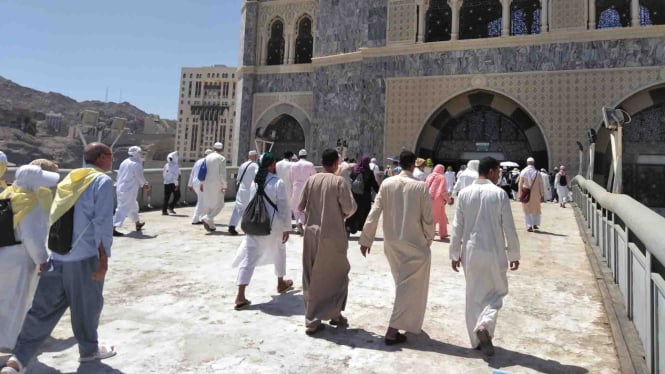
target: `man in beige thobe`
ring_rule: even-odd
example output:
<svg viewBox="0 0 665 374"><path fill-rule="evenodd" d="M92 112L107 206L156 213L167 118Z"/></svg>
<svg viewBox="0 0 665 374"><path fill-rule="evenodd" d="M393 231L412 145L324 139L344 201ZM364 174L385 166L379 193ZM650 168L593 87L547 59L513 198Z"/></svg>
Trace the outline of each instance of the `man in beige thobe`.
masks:
<svg viewBox="0 0 665 374"><path fill-rule="evenodd" d="M368 253L375 237L380 215L385 210L383 221L384 250L389 263L396 287L395 303L389 325L385 335L385 344L390 345L406 342L406 335L400 333L399 329L414 333L420 333L422 326L427 303L431 258L430 246L434 237L434 231L431 202L426 184L413 178L416 158L414 152L404 151L400 155L401 174L383 181L364 226L359 240L363 257Z"/></svg>
<svg viewBox="0 0 665 374"><path fill-rule="evenodd" d="M343 177L335 175L339 162L338 152L332 149L326 149L322 155L322 162L325 172L311 176L304 185L297 209L305 213L306 218L304 230L303 249L303 292L306 311L306 334L311 336L323 328L322 320L329 320L332 326L347 326L347 319L340 314L345 308L348 291L350 265L347 258L348 244L344 221L354 213L357 207L349 185Z"/></svg>
<svg viewBox="0 0 665 374"><path fill-rule="evenodd" d="M535 167L535 161L531 156L527 160L527 167L521 171L518 183L518 195L520 198L525 216L527 231L532 232L539 229L541 222L541 202L544 201L544 193L542 177L540 173ZM529 199L525 201L525 189L530 189Z"/></svg>

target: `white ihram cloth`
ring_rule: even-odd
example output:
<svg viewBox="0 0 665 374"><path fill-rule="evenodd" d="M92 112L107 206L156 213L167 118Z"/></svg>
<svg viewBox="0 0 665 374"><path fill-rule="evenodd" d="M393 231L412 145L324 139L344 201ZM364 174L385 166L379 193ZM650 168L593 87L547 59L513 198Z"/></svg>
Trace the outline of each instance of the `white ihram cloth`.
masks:
<svg viewBox="0 0 665 374"><path fill-rule="evenodd" d="M552 200L552 189L548 181L549 181L549 176L547 173L540 171L542 172L540 172L543 183L544 199L545 201L549 201Z"/></svg>
<svg viewBox="0 0 665 374"><path fill-rule="evenodd" d="M302 191L309 177L316 173L313 164L305 159L299 159L298 161L292 164L291 169L292 186L291 207L292 211L297 223L301 224L305 224L305 216L304 212L298 210L298 206L300 202Z"/></svg>
<svg viewBox="0 0 665 374"><path fill-rule="evenodd" d="M380 215L383 211L384 251L389 263L395 284L395 301L389 326L399 330L405 330L412 333L420 333L424 319L427 304L431 259L430 245L434 237L434 229L430 197L427 185L423 182L414 179L411 172L402 171L399 175L386 179L381 185L362 231L359 241L361 246L371 247L377 230Z"/></svg>
<svg viewBox="0 0 665 374"><path fill-rule="evenodd" d="M139 208L137 200L139 189L148 184L147 180L145 179L143 166L140 157L136 156L130 156L122 162L119 168L116 185L117 205L113 220L113 227L120 227L126 218L133 222L139 222Z"/></svg>
<svg viewBox="0 0 665 374"><path fill-rule="evenodd" d="M478 178L478 174L479 160L472 160L467 163L467 168L458 175L457 181L454 185L453 190L454 195L457 196L461 190L473 184Z"/></svg>
<svg viewBox="0 0 665 374"><path fill-rule="evenodd" d="M278 177L284 182L289 202L289 206L291 206L292 188L291 171L291 167L293 163L287 159L283 159L276 163L276 173Z"/></svg>
<svg viewBox="0 0 665 374"><path fill-rule="evenodd" d="M518 196L521 196L522 190L525 188L530 188L531 190L530 198L528 203L522 203L522 205L525 217L525 223L527 227L534 226L539 226L541 223L541 198L544 198L544 181L542 178L538 178L542 174L533 165L529 165L520 172ZM540 181L536 181L537 177Z"/></svg>
<svg viewBox="0 0 665 374"><path fill-rule="evenodd" d="M485 179L481 179L460 192L453 222L449 254L451 260L461 260L466 281L466 323L471 344L474 348L480 345L475 333L482 325L493 337L499 310L502 306L502 300L508 293L508 283L506 273L510 261L518 261L520 257L519 242L508 197L502 189Z"/></svg>
<svg viewBox="0 0 665 374"><path fill-rule="evenodd" d="M192 216L192 223L196 223L200 222L200 214L202 195L200 191L200 187L201 183L198 178L198 174L203 163L206 158L201 158L195 162L192 168L188 182L188 187L192 189L195 193L197 195L197 199L194 212Z"/></svg>
<svg viewBox="0 0 665 374"><path fill-rule="evenodd" d="M45 211L38 205L25 216L15 229L15 237L21 244L0 248L0 285L2 285L2 292L0 292L0 348L13 348L28 310L32 304L32 300L35 292L38 279L37 273L38 265L48 261L46 246L49 218L49 212Z"/></svg>
<svg viewBox="0 0 665 374"><path fill-rule="evenodd" d="M201 221L205 221L209 226L214 227L214 218L222 211L224 204L224 193L222 190L227 188L226 173L226 161L224 157L216 152L214 152L205 157L206 169L207 170L205 179L202 183L203 191L201 194L203 197L201 207Z"/></svg>
<svg viewBox="0 0 665 374"><path fill-rule="evenodd" d="M456 177L456 173L453 171L446 171L444 174L448 188L448 193L451 195L455 184Z"/></svg>
<svg viewBox="0 0 665 374"><path fill-rule="evenodd" d="M272 218L271 231L270 235L262 236L246 235L242 241L232 265L234 267L239 267L237 285L247 285L250 281L256 266L275 264L275 275L282 278L285 274L286 260L286 252L285 245L282 241L282 234L291 230L291 215L285 183L274 174L268 174L265 187L265 193L277 207L277 213L271 204L265 201L268 216ZM252 184L250 198L255 196L257 189L256 182Z"/></svg>
<svg viewBox="0 0 665 374"><path fill-rule="evenodd" d="M565 186L561 186L560 183L560 178L562 174L560 172L555 175L555 179L554 183L559 199L559 203L565 203L570 201L569 194L569 190L568 186L570 183L570 178L567 174L566 176L566 180L567 184Z"/></svg>
<svg viewBox="0 0 665 374"><path fill-rule="evenodd" d="M258 164L254 161L248 160L239 167L237 176L238 188L234 205L234 209L230 219L229 226L236 227L244 212L245 209L251 198L251 188L259 168Z"/></svg>

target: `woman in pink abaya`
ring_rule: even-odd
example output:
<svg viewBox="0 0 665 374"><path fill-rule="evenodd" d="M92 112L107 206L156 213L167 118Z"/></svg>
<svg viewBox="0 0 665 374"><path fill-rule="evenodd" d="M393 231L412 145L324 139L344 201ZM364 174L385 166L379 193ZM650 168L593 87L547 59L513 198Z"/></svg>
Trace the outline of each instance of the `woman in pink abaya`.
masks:
<svg viewBox="0 0 665 374"><path fill-rule="evenodd" d="M438 233L441 239L445 239L449 236L447 230L448 219L445 213L445 204L447 203L451 205L453 204L453 200L448 193L448 188L444 173L444 165L438 164L427 178L426 183L429 188L430 197L432 204L432 208L433 222L436 228L437 222L439 226Z"/></svg>

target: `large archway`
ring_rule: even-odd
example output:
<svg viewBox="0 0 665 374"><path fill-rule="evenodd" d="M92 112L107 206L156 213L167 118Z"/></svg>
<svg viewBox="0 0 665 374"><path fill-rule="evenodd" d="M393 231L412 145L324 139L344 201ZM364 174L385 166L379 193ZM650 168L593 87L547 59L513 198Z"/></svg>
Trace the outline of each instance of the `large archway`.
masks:
<svg viewBox="0 0 665 374"><path fill-rule="evenodd" d="M301 149L305 148L305 135L301 126L297 120L291 116L286 114L283 114L275 119L274 121L267 126L263 134L274 141L272 152L276 155L281 157L285 151L290 151L296 153Z"/></svg>
<svg viewBox="0 0 665 374"><path fill-rule="evenodd" d="M284 151L289 150L296 153L301 149L307 149L309 153L308 158L312 160L318 160L319 152L313 148L312 126L309 115L301 108L295 104L287 103L279 103L270 107L257 116L257 119L252 128L252 136L249 143L254 147L254 142L257 137L266 138L272 138L273 132L277 141L283 144L283 147L295 147L281 150L282 146L274 145L273 150L277 156L281 157ZM296 136L298 140L289 144L288 136ZM295 129L294 123L298 126L300 132L285 129Z"/></svg>
<svg viewBox="0 0 665 374"><path fill-rule="evenodd" d="M431 158L436 162L457 167L472 159L477 159L487 156L494 157L501 161L514 161L523 165L528 157L534 157L538 168L549 168L549 156L544 135L532 117L514 101L502 95L487 91L477 90L458 96L444 104L437 112L433 114L421 132L416 149L417 154L421 157Z"/></svg>

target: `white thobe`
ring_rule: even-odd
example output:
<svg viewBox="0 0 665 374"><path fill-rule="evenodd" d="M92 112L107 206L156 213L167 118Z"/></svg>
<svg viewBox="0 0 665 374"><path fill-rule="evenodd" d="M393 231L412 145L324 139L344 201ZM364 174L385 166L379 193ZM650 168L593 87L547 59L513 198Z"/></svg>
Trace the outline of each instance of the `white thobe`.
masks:
<svg viewBox="0 0 665 374"><path fill-rule="evenodd" d="M28 310L31 306L38 279L37 273L38 265L47 261L48 257L46 246L49 218L49 213L45 211L38 205L24 217L15 230L15 237L21 244L0 248L0 285L2 285L2 292L0 292L0 347L13 348Z"/></svg>
<svg viewBox="0 0 665 374"><path fill-rule="evenodd" d="M297 223L304 224L305 220L305 216L304 212L298 210L298 204L299 204L303 188L308 178L316 173L313 164L305 159L299 159L298 161L292 164L291 168L292 188L291 205L292 211Z"/></svg>
<svg viewBox="0 0 665 374"><path fill-rule="evenodd" d="M113 220L113 227L121 227L126 217L132 222L139 222L139 208L137 199L139 190L148 183L145 177L142 162L139 158L132 156L123 161L119 167L116 185L117 205Z"/></svg>
<svg viewBox="0 0 665 374"><path fill-rule="evenodd" d="M278 177L284 182L287 193L289 204L291 207L292 186L291 173L291 167L293 163L287 159L282 159L281 161L277 162L276 167L276 173Z"/></svg>
<svg viewBox="0 0 665 374"><path fill-rule="evenodd" d="M271 231L270 235L260 236L246 235L243 239L232 264L233 267L240 267L237 279L237 285L248 285L250 281L256 266L275 264L275 276L284 277L286 269L286 252L285 245L282 241L282 233L291 230L291 215L285 183L274 174L268 174L264 191L269 198L277 207L277 213L269 202L265 202L266 209L268 216L272 218ZM256 183L251 183L250 199L256 194L257 188Z"/></svg>
<svg viewBox="0 0 665 374"><path fill-rule="evenodd" d="M413 172L413 177L418 180L421 181L425 181L428 174L417 167L416 167Z"/></svg>
<svg viewBox="0 0 665 374"><path fill-rule="evenodd" d="M455 183L456 177L456 173L453 171L446 171L444 174L445 179L446 179L448 190L447 192L450 194L452 193Z"/></svg>
<svg viewBox="0 0 665 374"><path fill-rule="evenodd" d="M251 198L251 186L253 185L254 179L259 169L258 164L254 161L248 160L239 167L237 179L238 188L234 205L234 209L228 226L236 227L245 210L245 209Z"/></svg>
<svg viewBox="0 0 665 374"><path fill-rule="evenodd" d="M210 227L214 227L214 218L222 211L224 204L224 194L223 189L227 189L226 170L226 160L221 154L214 152L205 157L206 169L207 170L205 179L201 184L203 190L201 194L203 197L201 207L201 221L205 221Z"/></svg>
<svg viewBox="0 0 665 374"><path fill-rule="evenodd" d="M540 173L542 178L544 195L544 200L549 202L552 198L552 189L548 181L549 181L549 176L548 174L541 171Z"/></svg>
<svg viewBox="0 0 665 374"><path fill-rule="evenodd" d="M555 178L554 184L557 191L558 199L559 199L559 203L565 203L570 201L568 184L570 184L570 178L567 174L566 176L567 184L564 186L560 185L560 179L561 173L556 173Z"/></svg>
<svg viewBox="0 0 665 374"><path fill-rule="evenodd" d="M453 188L453 194L457 195L465 188L471 185L477 180L478 176L477 172L468 168L460 174Z"/></svg>
<svg viewBox="0 0 665 374"><path fill-rule="evenodd" d="M529 165L521 171L518 182L521 188L529 188L533 191L530 197L529 203L523 203L526 227L540 226L541 224L540 197L534 193L536 186L532 186L540 173L533 165ZM544 188L544 179L542 185ZM541 190L545 192L545 189Z"/></svg>
<svg viewBox="0 0 665 374"><path fill-rule="evenodd" d="M520 257L519 242L508 197L503 190L486 179L479 179L470 186L460 192L452 228L449 256L451 260L461 260L466 281L466 323L471 345L474 349L480 343L475 333L482 325L492 338L495 329L498 312L502 306L502 300L508 293L508 283L506 273L510 261L518 261Z"/></svg>
<svg viewBox="0 0 665 374"><path fill-rule="evenodd" d="M395 284L395 301L389 326L399 330L405 330L412 333L420 333L424 319L427 302L431 260L430 246L434 236L434 229L430 196L425 182L415 180L410 172L402 171L399 175L386 179L381 185L374 203L363 228L359 242L362 246L371 247L377 230L380 214L384 211L383 218L384 251L389 263Z"/></svg>
<svg viewBox="0 0 665 374"><path fill-rule="evenodd" d="M192 216L192 223L196 223L200 222L200 214L202 195L200 192L200 185L201 183L198 178L198 174L205 158L201 158L195 162L192 168L188 181L188 187L192 189L195 193L197 195L197 199L193 215Z"/></svg>

